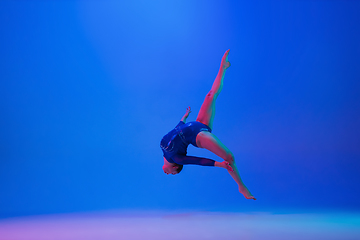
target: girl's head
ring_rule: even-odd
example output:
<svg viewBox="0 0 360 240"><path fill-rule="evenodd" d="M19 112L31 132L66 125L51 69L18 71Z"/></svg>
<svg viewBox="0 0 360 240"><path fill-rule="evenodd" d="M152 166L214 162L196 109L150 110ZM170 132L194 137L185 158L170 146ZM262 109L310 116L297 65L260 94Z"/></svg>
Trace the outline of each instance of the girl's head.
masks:
<svg viewBox="0 0 360 240"><path fill-rule="evenodd" d="M164 173L169 174L170 174L174 175L180 173L183 168L183 165L178 164L174 163L169 163L171 164L164 164L162 168L164 172Z"/></svg>

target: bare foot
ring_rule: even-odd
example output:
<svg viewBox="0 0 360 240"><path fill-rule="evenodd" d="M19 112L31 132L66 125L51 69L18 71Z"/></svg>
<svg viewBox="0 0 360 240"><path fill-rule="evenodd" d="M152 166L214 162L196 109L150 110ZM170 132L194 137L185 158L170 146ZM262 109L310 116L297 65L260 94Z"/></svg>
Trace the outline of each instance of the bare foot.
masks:
<svg viewBox="0 0 360 240"><path fill-rule="evenodd" d="M250 192L247 188L246 186L242 186L244 187L239 187L239 192L243 194L246 199L251 199L256 200L256 199Z"/></svg>
<svg viewBox="0 0 360 240"><path fill-rule="evenodd" d="M226 62L225 62L223 66L224 66L224 69L226 69L230 67L231 65L229 61L228 61Z"/></svg>
<svg viewBox="0 0 360 240"><path fill-rule="evenodd" d="M229 63L228 57L230 49L226 51L223 56L221 60L221 64L225 70L231 66L230 61Z"/></svg>

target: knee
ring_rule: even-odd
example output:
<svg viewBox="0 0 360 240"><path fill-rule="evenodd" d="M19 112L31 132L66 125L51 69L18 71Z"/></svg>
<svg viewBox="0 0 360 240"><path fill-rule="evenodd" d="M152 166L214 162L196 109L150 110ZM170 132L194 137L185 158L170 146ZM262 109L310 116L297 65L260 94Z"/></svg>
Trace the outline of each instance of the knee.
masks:
<svg viewBox="0 0 360 240"><path fill-rule="evenodd" d="M232 152L229 151L226 156L226 157L225 161L229 162L231 164L235 162L234 156Z"/></svg>

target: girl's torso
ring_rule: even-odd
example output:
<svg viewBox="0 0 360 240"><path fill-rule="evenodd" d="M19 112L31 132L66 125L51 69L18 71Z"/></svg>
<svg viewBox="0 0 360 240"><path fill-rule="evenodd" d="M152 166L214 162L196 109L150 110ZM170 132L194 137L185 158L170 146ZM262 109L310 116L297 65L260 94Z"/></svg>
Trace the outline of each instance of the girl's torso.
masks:
<svg viewBox="0 0 360 240"><path fill-rule="evenodd" d="M203 131L207 131L211 132L211 129L206 125L199 122L195 121L193 122L189 122L185 124L184 122L180 122L177 126L162 138L160 145L164 153L164 155L167 159L176 154L186 155L188 145L191 144L197 147L196 142L196 137L199 132Z"/></svg>

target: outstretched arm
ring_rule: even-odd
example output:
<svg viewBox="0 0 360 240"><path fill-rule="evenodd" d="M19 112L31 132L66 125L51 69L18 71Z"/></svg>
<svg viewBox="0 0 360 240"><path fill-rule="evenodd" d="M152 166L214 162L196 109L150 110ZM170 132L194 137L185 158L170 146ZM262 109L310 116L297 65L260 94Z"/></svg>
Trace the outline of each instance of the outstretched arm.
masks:
<svg viewBox="0 0 360 240"><path fill-rule="evenodd" d="M192 156L174 155L176 156L172 157L175 163L182 165L192 164L195 165L208 166L212 166L224 168L232 172L233 170L228 162L226 161L221 162L215 161L211 159L199 157Z"/></svg>
<svg viewBox="0 0 360 240"><path fill-rule="evenodd" d="M190 106L189 106L186 111L186 112L182 118L181 121L185 123L186 123L186 120L191 112L191 110Z"/></svg>

